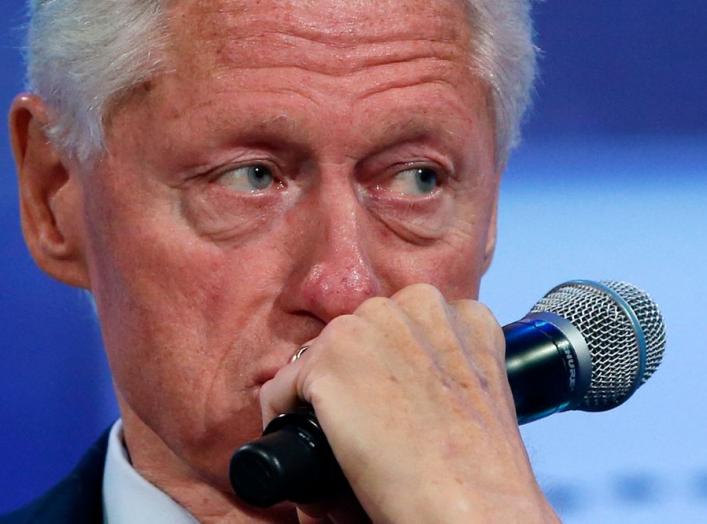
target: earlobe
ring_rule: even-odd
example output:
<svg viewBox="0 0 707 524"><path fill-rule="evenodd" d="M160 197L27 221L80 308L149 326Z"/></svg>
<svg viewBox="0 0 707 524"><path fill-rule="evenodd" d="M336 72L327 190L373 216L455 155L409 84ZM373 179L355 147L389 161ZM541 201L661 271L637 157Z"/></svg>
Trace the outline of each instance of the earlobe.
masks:
<svg viewBox="0 0 707 524"><path fill-rule="evenodd" d="M34 95L20 95L14 100L10 114L10 132L18 179L22 228L26 243L32 256L39 267L53 277L70 285L86 288L90 288L83 247L84 241L82 211L81 185L78 173L72 171L45 133L49 118L44 102Z"/></svg>

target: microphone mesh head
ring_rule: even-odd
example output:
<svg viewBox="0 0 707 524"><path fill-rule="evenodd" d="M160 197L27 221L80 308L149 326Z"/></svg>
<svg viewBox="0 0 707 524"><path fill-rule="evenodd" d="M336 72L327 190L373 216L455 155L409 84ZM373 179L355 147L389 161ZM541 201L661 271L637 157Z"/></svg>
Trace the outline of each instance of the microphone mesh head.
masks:
<svg viewBox="0 0 707 524"><path fill-rule="evenodd" d="M575 281L563 284L552 290L533 307L530 313L549 312L559 315L573 324L586 340L591 357L592 370L589 390L574 409L589 411L603 411L617 406L623 402L652 375L660 363L666 343L664 323L657 306L645 292L628 283L613 281L603 281L598 284L585 281ZM625 310L626 305L636 315L633 320ZM645 353L641 347L641 335L645 342ZM636 330L635 323L636 318L641 329ZM614 297L612 291L621 298ZM620 304L622 298L625 304Z"/></svg>

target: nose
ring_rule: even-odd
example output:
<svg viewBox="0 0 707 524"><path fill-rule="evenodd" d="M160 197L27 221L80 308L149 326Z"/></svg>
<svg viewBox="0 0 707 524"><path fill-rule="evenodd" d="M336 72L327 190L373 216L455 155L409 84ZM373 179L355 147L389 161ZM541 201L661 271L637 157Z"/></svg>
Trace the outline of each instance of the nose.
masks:
<svg viewBox="0 0 707 524"><path fill-rule="evenodd" d="M366 234L366 213L354 191L350 186L333 191L321 188L316 199L302 213L302 228L306 233L298 250L298 260L291 279L290 299L295 301L298 309L305 311L326 323L338 316L352 312L366 299L381 294L381 285L370 259L370 240Z"/></svg>

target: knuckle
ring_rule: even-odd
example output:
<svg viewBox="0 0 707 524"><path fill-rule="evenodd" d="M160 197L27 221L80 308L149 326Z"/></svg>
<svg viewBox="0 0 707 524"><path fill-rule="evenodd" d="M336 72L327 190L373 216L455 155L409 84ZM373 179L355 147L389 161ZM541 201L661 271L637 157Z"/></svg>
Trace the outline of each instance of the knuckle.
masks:
<svg viewBox="0 0 707 524"><path fill-rule="evenodd" d="M505 362L505 338L501 327L492 311L486 305L474 300L462 300L454 303L453 306L463 321L468 323L470 329L473 333L474 338L478 341L478 345L485 348L487 352L491 353L499 362Z"/></svg>
<svg viewBox="0 0 707 524"><path fill-rule="evenodd" d="M377 315L381 311L389 308L392 306L390 299L378 296L370 298L361 303L355 311L355 316L364 317L370 315Z"/></svg>
<svg viewBox="0 0 707 524"><path fill-rule="evenodd" d="M423 300L434 301L443 301L444 298L441 292L433 285L425 283L416 283L403 288L393 295L392 299L399 304L405 304L411 302L418 302Z"/></svg>
<svg viewBox="0 0 707 524"><path fill-rule="evenodd" d="M496 327L500 327L492 311L484 304L474 300L469 299L465 300L456 301L453 305L460 315L473 323L489 329Z"/></svg>
<svg viewBox="0 0 707 524"><path fill-rule="evenodd" d="M484 304L478 301L472 300L467 301L470 312L480 320L484 321L495 320L494 316L490 309Z"/></svg>
<svg viewBox="0 0 707 524"><path fill-rule="evenodd" d="M338 336L346 334L354 334L362 328L363 320L359 317L352 314L344 314L346 315L341 315L331 320L324 328L319 336Z"/></svg>

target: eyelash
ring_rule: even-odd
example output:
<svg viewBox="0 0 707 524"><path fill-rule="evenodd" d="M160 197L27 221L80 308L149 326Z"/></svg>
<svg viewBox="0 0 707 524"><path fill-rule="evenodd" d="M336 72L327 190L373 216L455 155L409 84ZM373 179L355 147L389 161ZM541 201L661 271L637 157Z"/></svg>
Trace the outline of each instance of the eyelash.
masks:
<svg viewBox="0 0 707 524"><path fill-rule="evenodd" d="M386 181L392 180L395 176L403 172L420 169L432 170L437 175L437 190L445 187L454 176L448 169L435 162L431 162L427 159L424 160L407 162L403 163L395 164L389 168L371 176L370 179L374 187L382 187ZM276 164L269 160L255 159L221 166L213 171L205 173L207 183L216 183L219 179L230 171L249 166L261 166L267 169L273 178L273 186L278 189L283 189L287 187L287 177L282 176L282 170ZM197 175L200 177L204 175Z"/></svg>
<svg viewBox="0 0 707 524"><path fill-rule="evenodd" d="M286 184L285 179L280 174L280 170L271 162L263 160L250 160L222 166L206 174L208 183L214 183L221 177L232 171L247 167L262 167L268 170L274 180L274 184L279 187L284 187Z"/></svg>
<svg viewBox="0 0 707 524"><path fill-rule="evenodd" d="M386 170L384 172L380 177L384 180L390 179L401 173L408 171L423 170L429 170L435 173L438 179L439 188L445 185L452 176L449 171L449 170L438 164L426 160L424 161L416 161L397 164Z"/></svg>

